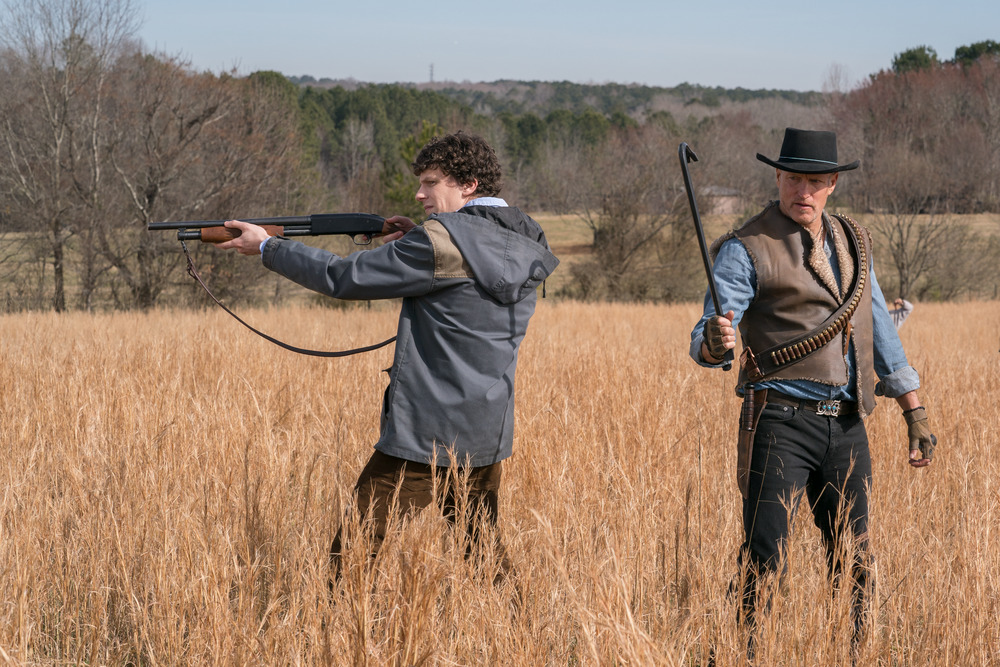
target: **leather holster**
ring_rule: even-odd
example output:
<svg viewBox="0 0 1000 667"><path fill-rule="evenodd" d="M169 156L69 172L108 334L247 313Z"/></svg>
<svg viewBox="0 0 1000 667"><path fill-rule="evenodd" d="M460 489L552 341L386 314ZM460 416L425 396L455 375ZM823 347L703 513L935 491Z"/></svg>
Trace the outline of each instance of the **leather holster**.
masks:
<svg viewBox="0 0 1000 667"><path fill-rule="evenodd" d="M748 496L749 480L753 446L756 430L762 410L766 404L767 389L754 391L748 384L745 388L738 433L737 480L741 494L745 500Z"/></svg>

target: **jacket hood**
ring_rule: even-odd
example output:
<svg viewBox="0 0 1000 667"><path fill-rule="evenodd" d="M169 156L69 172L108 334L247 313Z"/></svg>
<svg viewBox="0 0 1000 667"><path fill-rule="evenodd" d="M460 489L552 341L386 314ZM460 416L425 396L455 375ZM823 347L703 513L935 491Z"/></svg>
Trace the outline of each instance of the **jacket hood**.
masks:
<svg viewBox="0 0 1000 667"><path fill-rule="evenodd" d="M446 228L482 288L500 303L509 304L519 302L532 293L555 269L559 261L550 250L543 231L537 222L515 207L483 206L468 206L457 212L432 215Z"/></svg>

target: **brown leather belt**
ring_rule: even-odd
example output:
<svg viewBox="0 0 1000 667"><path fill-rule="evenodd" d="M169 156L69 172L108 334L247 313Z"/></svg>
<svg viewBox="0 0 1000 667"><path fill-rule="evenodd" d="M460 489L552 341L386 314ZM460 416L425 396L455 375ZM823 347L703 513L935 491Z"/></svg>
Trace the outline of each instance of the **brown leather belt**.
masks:
<svg viewBox="0 0 1000 667"><path fill-rule="evenodd" d="M833 400L824 400L820 401L795 398L768 388L766 396L766 402L809 410L819 415L834 417L857 413L859 404L855 401Z"/></svg>

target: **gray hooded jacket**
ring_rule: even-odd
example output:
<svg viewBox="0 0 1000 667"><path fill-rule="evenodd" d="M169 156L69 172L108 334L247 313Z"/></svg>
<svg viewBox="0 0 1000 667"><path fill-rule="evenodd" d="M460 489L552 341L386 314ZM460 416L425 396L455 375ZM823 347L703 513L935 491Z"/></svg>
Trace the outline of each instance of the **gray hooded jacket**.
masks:
<svg viewBox="0 0 1000 667"><path fill-rule="evenodd" d="M367 300L403 297L393 363L383 403L380 437L374 448L388 455L422 463L449 465L449 448L461 465L484 466L505 459L512 454L514 411L514 382L518 351L537 300L536 289L558 265L538 224L517 208L502 206L466 206L458 212L437 214L396 241L375 249L342 257L293 241L273 237L263 248L264 266L310 289L340 299Z"/></svg>

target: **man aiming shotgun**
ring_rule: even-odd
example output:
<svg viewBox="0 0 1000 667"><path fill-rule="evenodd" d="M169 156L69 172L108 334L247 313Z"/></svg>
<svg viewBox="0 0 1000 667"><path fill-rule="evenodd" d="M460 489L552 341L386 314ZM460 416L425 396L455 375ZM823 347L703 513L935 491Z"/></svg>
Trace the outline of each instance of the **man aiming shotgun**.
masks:
<svg viewBox="0 0 1000 667"><path fill-rule="evenodd" d="M869 232L847 216L830 215L824 210L841 172L855 169L860 163L838 164L835 133L787 128L777 161L757 154L758 159L774 168L779 200L770 202L763 211L712 244L713 268L722 314L717 314L707 296L704 314L691 333L691 357L703 367L720 367L725 354L735 348L738 327L743 347L736 391L745 401L739 432L737 477L743 499L744 540L738 558L745 574L740 588L740 618L749 631L751 653L758 605L758 584L762 575L782 570L782 552L789 533L789 513L804 490L815 522L821 530L831 578L850 581L855 643L860 641L866 626L865 599L869 596L868 491L871 481L871 463L864 419L875 407L875 396L894 398L908 427L908 464L916 468L930 465L936 441L916 391L919 386L918 374L908 363L874 274Z"/></svg>
<svg viewBox="0 0 1000 667"><path fill-rule="evenodd" d="M264 266L306 287L338 299L402 299L394 358L383 400L380 433L373 453L357 480L354 499L360 519L370 527L376 554L385 537L394 500L403 515L435 503L452 522L456 521L456 498L463 496L448 468L452 457L467 475L470 548L480 548L483 533L491 533L498 558L496 579L505 579L511 569L497 527L502 461L512 455L515 375L519 348L536 305L536 290L558 265L537 222L499 198L502 170L493 149L481 138L460 132L431 140L417 155L412 167L420 182L416 196L429 218L420 226L401 216L388 218L383 229L385 246L344 257L270 234L265 229L244 221L227 221L225 226L241 231L239 236L217 246L249 255L262 254ZM330 558L338 576L345 539L345 522L333 541ZM481 531L480 517L489 524L489 531Z"/></svg>

